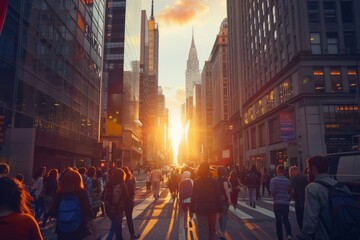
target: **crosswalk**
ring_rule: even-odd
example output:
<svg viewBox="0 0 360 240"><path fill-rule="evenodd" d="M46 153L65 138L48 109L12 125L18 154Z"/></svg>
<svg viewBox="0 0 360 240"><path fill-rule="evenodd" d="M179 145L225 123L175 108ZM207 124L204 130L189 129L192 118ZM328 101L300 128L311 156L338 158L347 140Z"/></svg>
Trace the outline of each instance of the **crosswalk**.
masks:
<svg viewBox="0 0 360 240"><path fill-rule="evenodd" d="M136 190L135 205L133 212L133 216L135 228L141 233L141 239L155 239L154 236L159 237L156 239L186 239L197 240L198 238L196 228L196 215L194 219L191 225L189 223L187 228L184 228L184 216L177 199L172 199L168 193L168 189L162 187L160 194L160 199L155 202L150 191L147 191L145 187L143 187ZM267 221L274 223L275 216L273 210L273 200L270 198L264 198L256 202L256 208L250 207L248 198L239 197L237 209L230 205L229 210L229 219L237 224L236 221L243 221L245 226L252 222L254 227L256 221ZM100 239L105 240L111 223L109 219L105 217L100 217L95 219ZM55 239L57 235L45 231L44 239ZM294 216L295 208L293 207L294 203L292 201L290 207L290 215ZM125 219L124 217L123 228L127 228ZM123 231L124 235L128 234L127 229ZM237 239L229 235L228 239ZM157 236L152 232L156 232Z"/></svg>

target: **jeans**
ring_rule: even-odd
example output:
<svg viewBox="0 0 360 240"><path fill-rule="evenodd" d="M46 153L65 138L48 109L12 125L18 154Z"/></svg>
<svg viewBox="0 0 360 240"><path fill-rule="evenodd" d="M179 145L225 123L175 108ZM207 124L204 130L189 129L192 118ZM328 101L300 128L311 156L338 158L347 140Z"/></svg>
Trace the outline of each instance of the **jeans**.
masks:
<svg viewBox="0 0 360 240"><path fill-rule="evenodd" d="M134 204L133 202L128 205L130 206L126 206L125 210L125 214L128 228L130 234L132 237L135 233L134 228L132 215L133 213Z"/></svg>
<svg viewBox="0 0 360 240"><path fill-rule="evenodd" d="M152 184L153 195L156 200L159 198L160 182L156 181L153 181Z"/></svg>
<svg viewBox="0 0 360 240"><path fill-rule="evenodd" d="M304 207L299 206L295 206L296 217L298 225L300 229L301 230L303 223Z"/></svg>
<svg viewBox="0 0 360 240"><path fill-rule="evenodd" d="M217 240L218 238L217 234L216 233L216 223L217 213L210 213L208 214L196 214L198 224L198 232L199 240Z"/></svg>
<svg viewBox="0 0 360 240"><path fill-rule="evenodd" d="M111 225L106 240L112 240L114 234L116 235L116 239L123 240L122 233L122 224L123 214L122 212L120 213L112 214L107 217L109 217L111 221Z"/></svg>
<svg viewBox="0 0 360 240"><path fill-rule="evenodd" d="M283 236L282 223L284 224L287 235L288 235L292 236L291 231L291 225L289 221L289 205L286 205L274 204L274 212L276 220L276 230L278 239L281 240L283 239Z"/></svg>
<svg viewBox="0 0 360 240"><path fill-rule="evenodd" d="M45 205L44 197L42 196L40 196L37 200L36 199L34 203L35 207L35 217L36 221L38 221L39 223L40 218L44 211Z"/></svg>
<svg viewBox="0 0 360 240"><path fill-rule="evenodd" d="M219 215L219 222L221 233L225 233L227 224L228 217L229 205L226 204L228 203L223 203L223 213Z"/></svg>
<svg viewBox="0 0 360 240"><path fill-rule="evenodd" d="M248 188L250 203L250 205L254 204L255 206L256 192L256 188L249 188L251 187Z"/></svg>

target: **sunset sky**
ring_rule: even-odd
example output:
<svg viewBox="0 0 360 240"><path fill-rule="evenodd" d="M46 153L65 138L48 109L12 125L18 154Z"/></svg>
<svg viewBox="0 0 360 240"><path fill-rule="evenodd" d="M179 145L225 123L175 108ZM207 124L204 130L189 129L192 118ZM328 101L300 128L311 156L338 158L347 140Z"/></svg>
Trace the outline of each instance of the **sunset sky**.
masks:
<svg viewBox="0 0 360 240"><path fill-rule="evenodd" d="M182 130L181 121L181 105L185 100L185 76L186 64L191 43L192 31L194 27L194 35L199 61L200 71L203 69L204 61L208 59L222 20L226 17L226 0L154 0L154 13L156 22L158 22L160 39L159 62L159 85L162 86L166 99L166 105L169 109L170 115L170 136L173 142L173 146L175 154L177 153ZM143 9L146 9L149 18L151 11L151 0L142 0Z"/></svg>

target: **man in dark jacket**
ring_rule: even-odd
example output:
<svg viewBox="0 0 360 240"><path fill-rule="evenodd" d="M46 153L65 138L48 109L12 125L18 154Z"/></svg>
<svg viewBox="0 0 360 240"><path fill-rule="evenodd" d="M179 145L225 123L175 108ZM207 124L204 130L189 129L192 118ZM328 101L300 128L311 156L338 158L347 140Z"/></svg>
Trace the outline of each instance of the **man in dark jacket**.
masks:
<svg viewBox="0 0 360 240"><path fill-rule="evenodd" d="M250 202L250 206L251 206L254 208L256 208L255 204L256 194L256 190L260 182L257 171L255 164L254 166L253 164L249 172L246 176L245 181L245 183L248 189Z"/></svg>
<svg viewBox="0 0 360 240"><path fill-rule="evenodd" d="M299 227L301 231L302 226L304 210L305 194L305 189L308 183L307 177L304 175L300 174L297 167L296 166L292 166L289 171L289 174L291 178L291 196L295 201L295 209L297 222L299 226Z"/></svg>

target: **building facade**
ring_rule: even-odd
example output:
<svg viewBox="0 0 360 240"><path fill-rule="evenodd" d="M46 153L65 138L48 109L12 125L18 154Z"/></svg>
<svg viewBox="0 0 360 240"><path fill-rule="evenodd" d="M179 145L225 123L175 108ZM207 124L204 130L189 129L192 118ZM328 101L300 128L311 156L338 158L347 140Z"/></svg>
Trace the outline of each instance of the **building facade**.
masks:
<svg viewBox="0 0 360 240"><path fill-rule="evenodd" d="M10 1L7 10L7 14L2 32L0 37L0 113L5 116L5 139L0 151L1 160L10 164L13 173L23 173L29 182L33 173L40 165L61 170L69 166L82 166L86 164L98 165L100 157L99 133L101 81L102 72L105 4L103 1L84 1L80 0L66 1Z"/></svg>
<svg viewBox="0 0 360 240"><path fill-rule="evenodd" d="M258 168L273 167L282 162L286 167L296 165L303 169L307 158L312 155L338 152L351 150L353 145L358 145L354 136L359 134L359 108L356 100L358 84L360 41L360 18L356 11L360 6L360 1L339 0L331 1L275 1L265 0L263 1L228 1L228 14L231 14L230 29L238 32L232 32L230 36L240 36L237 43L241 50L240 59L230 59L239 68L234 76L239 76L240 91L239 93L241 106L239 112L243 114L244 157L240 163L248 166L254 163Z"/></svg>
<svg viewBox="0 0 360 240"><path fill-rule="evenodd" d="M228 66L228 38L227 34L228 30L227 25L227 19L224 19L220 27L219 32L214 43L210 56L208 60L211 66L212 92L212 113L213 133L215 137L213 139L213 150L214 162L220 163L224 165L229 165L232 161L232 130L229 121L229 110L228 77L229 73Z"/></svg>
<svg viewBox="0 0 360 240"><path fill-rule="evenodd" d="M152 1L152 6L150 19L147 21L148 27L148 71L147 94L147 116L146 125L147 123L146 132L146 142L143 144L146 149L146 154L144 160L149 164L156 164L158 141L157 143L158 125L159 118L158 113L158 69L159 47L159 32L158 25L155 20L154 13L154 5Z"/></svg>
<svg viewBox="0 0 360 240"><path fill-rule="evenodd" d="M120 1L108 0L106 8L105 35L104 66L103 80L102 131L101 138L108 142L112 142L112 160L113 164L124 165L135 167L137 163L141 161L142 155L141 123L139 119L140 67L140 58L141 0L128 1L124 0Z"/></svg>
<svg viewBox="0 0 360 240"><path fill-rule="evenodd" d="M201 76L201 116L202 114L201 121L201 131L202 133L201 140L203 159L209 162L213 161L213 120L213 114L212 81L212 77L211 64L209 61L205 61Z"/></svg>

